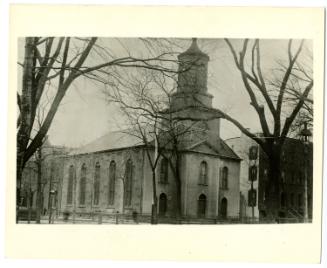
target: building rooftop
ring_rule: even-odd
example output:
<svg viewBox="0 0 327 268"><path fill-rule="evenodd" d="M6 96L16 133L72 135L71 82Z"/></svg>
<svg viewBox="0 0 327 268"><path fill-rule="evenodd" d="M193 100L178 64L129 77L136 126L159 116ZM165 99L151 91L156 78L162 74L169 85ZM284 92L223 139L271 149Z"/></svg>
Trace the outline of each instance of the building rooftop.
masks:
<svg viewBox="0 0 327 268"><path fill-rule="evenodd" d="M103 136L79 148L72 150L68 155L74 155L87 154L99 152L118 150L131 148L144 145L140 138L135 135L129 133L127 129L124 131L116 131L110 132ZM221 157L235 159L240 159L238 155L221 139L216 136L209 135L207 139L198 140L194 141L190 144L182 149L181 150L185 152L186 151L202 153L209 153ZM153 146L153 140L149 143ZM201 145L203 145L208 149L204 149Z"/></svg>
<svg viewBox="0 0 327 268"><path fill-rule="evenodd" d="M72 151L70 154L71 155L85 154L105 151L114 150L133 147L137 146L144 145L144 143L142 143L140 138L127 132L127 130L125 131L114 131L110 132L103 136L83 146Z"/></svg>

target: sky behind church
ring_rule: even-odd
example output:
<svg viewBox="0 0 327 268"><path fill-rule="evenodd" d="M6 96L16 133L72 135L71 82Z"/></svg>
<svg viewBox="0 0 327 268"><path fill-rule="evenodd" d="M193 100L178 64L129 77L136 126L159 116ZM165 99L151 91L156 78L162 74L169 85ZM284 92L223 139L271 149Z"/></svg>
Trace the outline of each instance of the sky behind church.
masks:
<svg viewBox="0 0 327 268"><path fill-rule="evenodd" d="M86 144L110 131L116 130L123 125L124 119L118 111L117 106L107 101L103 92L103 85L95 83L86 78L79 78L74 82L72 86L68 91L59 108L49 131L49 137L52 144L57 145L64 145L70 147L77 147ZM207 53L210 58L208 76L208 92L213 95L213 107L220 109L228 113L242 123L245 127L249 128L253 131L260 131L257 116L250 104L250 100L244 88L240 74L235 65L231 53L223 39L200 39L197 44L203 52ZM287 40L261 40L261 48L262 68L267 75L271 74L271 69L278 67L277 60L287 61ZM127 50L133 53L133 49L140 55L147 52L132 39L118 41L111 38L101 38L98 42L110 46L112 51L117 55L124 55ZM224 139L241 135L240 131L230 123L222 119L220 136ZM310 56L312 49L310 40L306 40L302 58L306 63L310 65ZM179 39L177 43L180 47L178 52L182 52L188 48L191 43L191 39ZM22 62L24 45L22 38L19 48L19 58ZM239 52L241 40L231 40ZM21 69L18 74L19 84L21 86ZM293 43L294 50L298 47L298 42ZM127 44L131 47L126 48Z"/></svg>

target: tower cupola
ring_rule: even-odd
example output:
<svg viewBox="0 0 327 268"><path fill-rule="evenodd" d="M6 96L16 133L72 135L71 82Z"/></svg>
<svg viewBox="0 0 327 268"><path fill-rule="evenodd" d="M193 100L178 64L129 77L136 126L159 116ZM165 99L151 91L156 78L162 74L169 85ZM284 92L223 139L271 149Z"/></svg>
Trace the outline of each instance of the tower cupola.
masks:
<svg viewBox="0 0 327 268"><path fill-rule="evenodd" d="M173 95L172 104L175 108L182 108L186 106L204 106L210 108L212 107L212 95L207 93L207 79L209 56L200 50L198 46L196 38L192 38L192 42L190 47L184 52L178 55L179 68L178 79L177 92Z"/></svg>

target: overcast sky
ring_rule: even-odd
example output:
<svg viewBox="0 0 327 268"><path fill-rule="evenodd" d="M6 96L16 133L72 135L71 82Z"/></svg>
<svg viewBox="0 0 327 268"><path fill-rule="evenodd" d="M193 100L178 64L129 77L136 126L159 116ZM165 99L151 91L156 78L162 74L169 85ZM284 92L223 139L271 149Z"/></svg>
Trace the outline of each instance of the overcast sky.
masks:
<svg viewBox="0 0 327 268"><path fill-rule="evenodd" d="M63 145L71 147L77 147L87 143L105 134L110 131L118 129L119 124L124 121L117 111L117 107L113 104L107 102L103 93L102 85L91 82L84 78L78 78L68 91L59 108L49 131L49 135L51 143L57 145ZM221 109L228 112L232 116L241 122L244 126L249 128L253 131L260 131L256 114L250 104L249 98L245 90L239 73L235 66L231 53L223 39L200 39L198 42L199 47L210 56L209 64L208 91L214 96L213 101L213 107ZM284 61L287 59L287 40L261 40L261 52L262 64L265 74L269 75L272 68L276 67L276 59ZM222 119L221 126L221 131L220 135L224 139L241 135L239 130L229 123ZM103 38L98 42L113 47L116 55L125 55L121 45L108 38ZM125 39L124 44L130 45L129 51L137 50L138 55L143 53L133 39ZM191 40L183 39L178 42L181 46L180 51L185 50L189 47ZM304 56L312 51L311 42L307 39L305 43L306 48L303 53ZM21 61L23 56L23 42L19 42L19 53ZM241 40L232 40L239 51ZM18 75L19 83L21 85L21 70ZM294 50L298 43L294 42Z"/></svg>

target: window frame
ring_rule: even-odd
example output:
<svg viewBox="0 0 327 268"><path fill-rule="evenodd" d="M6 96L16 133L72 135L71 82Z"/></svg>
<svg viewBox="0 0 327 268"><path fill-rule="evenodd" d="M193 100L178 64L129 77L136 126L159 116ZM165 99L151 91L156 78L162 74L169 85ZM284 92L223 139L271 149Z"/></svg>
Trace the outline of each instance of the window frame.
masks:
<svg viewBox="0 0 327 268"><path fill-rule="evenodd" d="M130 157L126 162L125 167L125 172L124 191L124 206L128 207L132 205L132 198L133 190L132 192L133 184L133 178L134 174L133 167L133 162Z"/></svg>
<svg viewBox="0 0 327 268"><path fill-rule="evenodd" d="M208 164L204 159L202 162L201 160L200 167L200 171L198 183L199 185L208 186Z"/></svg>
<svg viewBox="0 0 327 268"><path fill-rule="evenodd" d="M75 169L74 165L70 165L69 167L68 176L67 192L67 196L66 203L68 205L72 205L73 203L73 195L74 189L75 173Z"/></svg>
<svg viewBox="0 0 327 268"><path fill-rule="evenodd" d="M81 171L79 185L79 206L85 206L86 202L86 188L87 178L86 180L87 174L87 168L85 163L83 163L81 167Z"/></svg>
<svg viewBox="0 0 327 268"><path fill-rule="evenodd" d="M229 186L228 180L229 170L227 166L223 166L225 167L222 167L221 172L221 189L226 190L228 190L228 186Z"/></svg>
<svg viewBox="0 0 327 268"><path fill-rule="evenodd" d="M167 159L166 158L162 158L162 160L160 162L160 168L159 183L164 184L168 184L168 172L169 168L168 164L169 164Z"/></svg>
<svg viewBox="0 0 327 268"><path fill-rule="evenodd" d="M116 176L116 162L113 160L112 160L109 165L109 171L108 194L108 204L109 206L113 206L115 203L115 194Z"/></svg>
<svg viewBox="0 0 327 268"><path fill-rule="evenodd" d="M93 205L95 206L99 206L100 202L100 190L101 172L101 166L99 162L96 162L95 167L94 175L93 190Z"/></svg>

